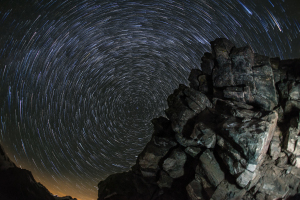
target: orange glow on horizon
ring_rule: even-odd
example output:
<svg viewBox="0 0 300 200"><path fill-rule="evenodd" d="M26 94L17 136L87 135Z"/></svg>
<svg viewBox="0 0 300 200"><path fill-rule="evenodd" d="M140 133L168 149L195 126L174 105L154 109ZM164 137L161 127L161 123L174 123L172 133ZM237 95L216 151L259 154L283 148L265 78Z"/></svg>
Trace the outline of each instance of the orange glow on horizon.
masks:
<svg viewBox="0 0 300 200"><path fill-rule="evenodd" d="M28 165L26 165L24 161L19 159L17 163L12 153L2 144L1 144L4 149L6 154L10 159L13 163L15 163L17 167L28 170L31 172L36 182L39 182L48 189L51 194L56 195L59 197L70 196L77 199L78 200L97 200L98 196L98 190L92 190L94 188L91 188L91 191L89 194L85 194L79 193L76 189L76 183L75 179L74 182L73 186L67 185L62 181L58 180L58 182L55 182L49 174L47 178L44 173L40 173L37 171L32 171L32 167Z"/></svg>

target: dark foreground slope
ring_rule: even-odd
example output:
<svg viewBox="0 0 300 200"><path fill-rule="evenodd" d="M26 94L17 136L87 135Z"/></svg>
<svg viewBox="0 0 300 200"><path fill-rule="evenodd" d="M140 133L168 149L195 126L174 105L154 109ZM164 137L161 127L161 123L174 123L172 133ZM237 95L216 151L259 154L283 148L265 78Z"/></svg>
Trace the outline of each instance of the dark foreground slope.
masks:
<svg viewBox="0 0 300 200"><path fill-rule="evenodd" d="M77 200L70 197L55 197L40 183L36 182L31 172L25 169L21 169L16 166L8 157L0 144L0 200Z"/></svg>
<svg viewBox="0 0 300 200"><path fill-rule="evenodd" d="M169 107L165 112L168 118L160 117L152 120L154 127L154 132L151 140L140 154L136 162L130 171L112 175L98 184L99 189L98 200L183 200L187 199L196 200L206 199L219 200L239 199L248 200L252 199L263 200L289 198L298 199L296 194L300 192L300 139L299 135L300 127L300 60L288 60L282 61L253 53L250 47L236 48L228 39L218 39L211 43L213 53L205 53L202 59L201 71L197 69L192 70L189 78L190 86L181 85L167 99Z"/></svg>

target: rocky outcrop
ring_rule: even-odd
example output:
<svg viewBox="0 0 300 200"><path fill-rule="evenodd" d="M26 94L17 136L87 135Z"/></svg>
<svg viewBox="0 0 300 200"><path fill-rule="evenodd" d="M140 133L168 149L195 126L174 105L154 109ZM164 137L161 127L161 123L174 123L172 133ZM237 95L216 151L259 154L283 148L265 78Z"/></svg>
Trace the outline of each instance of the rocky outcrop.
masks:
<svg viewBox="0 0 300 200"><path fill-rule="evenodd" d="M55 197L40 183L36 182L31 172L25 169L21 169L16 166L9 158L4 151L4 150L0 144L0 199L3 200L77 200L70 197Z"/></svg>
<svg viewBox="0 0 300 200"><path fill-rule="evenodd" d="M197 69L192 70L188 79L190 83L189 87L181 84L167 99L169 108L165 111L168 118L160 117L152 120L154 131L152 138L138 157L135 165L127 172L112 175L99 183L98 200L180 200L184 199L197 200L205 199L220 200L238 199L249 200L290 199L297 198L296 194L300 192L300 127L299 123L300 99L300 71L299 60L282 61L277 58L272 58L254 53L249 47L236 48L233 43L226 39L221 38L211 42L212 53L205 53L202 59L201 70Z"/></svg>

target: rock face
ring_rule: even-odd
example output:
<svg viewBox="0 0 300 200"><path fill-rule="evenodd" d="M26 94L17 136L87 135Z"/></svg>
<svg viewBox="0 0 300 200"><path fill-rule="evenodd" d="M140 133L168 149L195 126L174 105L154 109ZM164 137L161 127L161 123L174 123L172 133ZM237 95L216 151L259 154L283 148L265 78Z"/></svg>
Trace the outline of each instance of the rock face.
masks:
<svg viewBox="0 0 300 200"><path fill-rule="evenodd" d="M25 169L20 169L9 159L1 145L0 146L0 199L3 200L61 200L77 200L70 197L55 197L40 183L36 182L31 172Z"/></svg>
<svg viewBox="0 0 300 200"><path fill-rule="evenodd" d="M136 199L147 200L180 200L184 199L197 200L219 200L240 199L247 200L254 199L261 200L295 198L300 191L300 95L300 60L294 60L282 61L278 58L272 58L254 53L249 47L236 48L233 43L226 39L221 38L211 42L212 53L205 53L202 59L201 69L193 69L189 75L190 87L181 84L167 99L169 108L165 111L168 119L162 117L152 120L154 131L152 138L138 158L136 164L130 171L112 175L99 183L99 193L98 200Z"/></svg>

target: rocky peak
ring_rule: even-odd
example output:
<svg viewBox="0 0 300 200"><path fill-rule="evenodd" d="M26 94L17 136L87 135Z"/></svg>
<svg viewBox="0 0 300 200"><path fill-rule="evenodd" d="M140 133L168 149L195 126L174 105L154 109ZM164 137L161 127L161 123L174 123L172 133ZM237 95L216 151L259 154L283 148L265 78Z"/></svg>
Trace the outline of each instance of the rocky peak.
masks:
<svg viewBox="0 0 300 200"><path fill-rule="evenodd" d="M272 58L254 53L249 46L236 48L232 42L226 39L220 38L211 43L212 53L205 53L202 59L201 69L193 69L188 79L190 83L189 87L181 84L167 99L168 108L165 112L168 118L160 117L152 120L154 131L152 138L138 157L136 164L130 171L112 175L98 184L99 189L98 200L139 200L180 200L185 199L196 200L207 199L218 200L241 199L245 200L256 199L262 200L296 198L295 194L300 193L300 135L299 115L300 105L299 60L281 60L277 58Z"/></svg>

